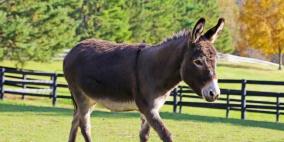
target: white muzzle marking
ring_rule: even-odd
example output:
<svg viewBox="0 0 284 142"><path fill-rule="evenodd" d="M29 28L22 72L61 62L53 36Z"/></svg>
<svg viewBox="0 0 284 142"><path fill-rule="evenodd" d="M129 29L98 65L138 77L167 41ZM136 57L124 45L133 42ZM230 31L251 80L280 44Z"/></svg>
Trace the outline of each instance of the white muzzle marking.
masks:
<svg viewBox="0 0 284 142"><path fill-rule="evenodd" d="M212 102L216 100L220 94L220 90L218 85L218 81L217 79L213 79L213 80L209 82L202 88L201 93L202 91L202 95L208 102Z"/></svg>

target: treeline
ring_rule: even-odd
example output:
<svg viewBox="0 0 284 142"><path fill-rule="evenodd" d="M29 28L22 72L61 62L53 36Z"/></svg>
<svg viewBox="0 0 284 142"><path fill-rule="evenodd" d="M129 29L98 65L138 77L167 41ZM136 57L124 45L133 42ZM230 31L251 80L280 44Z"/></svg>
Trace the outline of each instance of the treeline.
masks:
<svg viewBox="0 0 284 142"><path fill-rule="evenodd" d="M99 38L119 42L135 43L144 41L150 44L155 44L184 28L192 28L199 17L205 17L207 20L206 27L212 27L220 16L220 10L218 6L217 0L137 0L46 0L2 0L0 3L0 55L1 59L7 59L16 60L22 63L29 60L44 61L50 60L53 55L64 48L71 48L79 41L88 38ZM215 45L220 52L233 52L232 37L228 29L226 27Z"/></svg>

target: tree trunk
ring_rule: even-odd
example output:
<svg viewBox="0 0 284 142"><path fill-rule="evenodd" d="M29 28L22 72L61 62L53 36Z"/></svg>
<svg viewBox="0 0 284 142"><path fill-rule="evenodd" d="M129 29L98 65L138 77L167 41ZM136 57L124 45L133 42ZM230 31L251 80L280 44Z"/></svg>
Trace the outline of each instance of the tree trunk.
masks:
<svg viewBox="0 0 284 142"><path fill-rule="evenodd" d="M282 62L283 64L282 59L282 50L279 46L279 68L277 69L282 70Z"/></svg>

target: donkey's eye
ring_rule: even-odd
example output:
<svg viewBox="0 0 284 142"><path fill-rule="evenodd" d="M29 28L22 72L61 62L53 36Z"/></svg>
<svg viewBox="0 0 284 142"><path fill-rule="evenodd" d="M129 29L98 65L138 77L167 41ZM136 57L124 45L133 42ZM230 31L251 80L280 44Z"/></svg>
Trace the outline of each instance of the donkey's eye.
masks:
<svg viewBox="0 0 284 142"><path fill-rule="evenodd" d="M200 59L197 59L193 60L193 63L196 65L201 66L203 64L201 60Z"/></svg>

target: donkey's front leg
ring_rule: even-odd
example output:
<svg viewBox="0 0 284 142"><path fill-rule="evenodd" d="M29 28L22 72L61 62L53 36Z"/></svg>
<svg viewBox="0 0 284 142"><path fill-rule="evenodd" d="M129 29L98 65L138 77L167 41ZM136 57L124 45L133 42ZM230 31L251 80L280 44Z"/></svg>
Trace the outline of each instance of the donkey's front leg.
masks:
<svg viewBox="0 0 284 142"><path fill-rule="evenodd" d="M155 99L154 101L147 101L144 99L140 100L136 100L136 103L138 107L140 112L144 115L147 121L155 130L163 141L164 142L172 142L171 134L162 121L159 114L159 110L160 104L155 103Z"/></svg>
<svg viewBox="0 0 284 142"><path fill-rule="evenodd" d="M161 119L158 111L154 110L149 110L149 112L147 112L144 114L146 118L148 123L156 130L160 137L164 142L172 142L171 134L164 124Z"/></svg>
<svg viewBox="0 0 284 142"><path fill-rule="evenodd" d="M150 130L150 126L147 121L144 115L142 113L141 116L141 125L140 136L139 134L140 138L140 142L147 142L149 137Z"/></svg>

